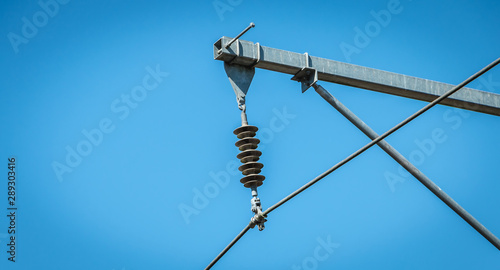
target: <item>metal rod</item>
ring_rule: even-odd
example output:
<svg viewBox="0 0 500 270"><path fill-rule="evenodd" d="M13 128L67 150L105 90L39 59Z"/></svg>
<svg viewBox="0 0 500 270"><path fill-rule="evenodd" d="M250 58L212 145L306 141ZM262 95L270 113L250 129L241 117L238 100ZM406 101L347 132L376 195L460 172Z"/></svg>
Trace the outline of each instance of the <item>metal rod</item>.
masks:
<svg viewBox="0 0 500 270"><path fill-rule="evenodd" d="M220 258L222 258L227 251L251 228L250 224L249 224L229 243L231 244L227 245L221 253L204 269L206 270L211 269L211 267L217 263Z"/></svg>
<svg viewBox="0 0 500 270"><path fill-rule="evenodd" d="M265 216L286 202L302 192L311 186L342 166L385 138L428 110L437 104L441 101L459 90L463 87L477 78L495 66L500 62L500 57L493 62L476 73L464 81L436 99L415 113L392 128L380 136L379 136L343 160L301 187L277 203L267 209L263 214Z"/></svg>
<svg viewBox="0 0 500 270"><path fill-rule="evenodd" d="M242 126L244 126L248 125L248 123L246 111L246 106L244 103L242 107L241 114Z"/></svg>
<svg viewBox="0 0 500 270"><path fill-rule="evenodd" d="M230 47L232 43L233 43L237 40L244 34L249 30L254 27L255 27L255 25L252 21L248 27L247 27L239 34L229 42L225 45L225 47L226 49Z"/></svg>
<svg viewBox="0 0 500 270"><path fill-rule="evenodd" d="M498 249L500 250L500 240L477 220L441 189L401 154L388 143L384 140L380 140L377 144L380 147L403 167L426 187L447 205L461 217L486 239ZM338 111L367 136L373 140L380 136L351 111L325 89L321 85L314 84L313 86L317 93Z"/></svg>

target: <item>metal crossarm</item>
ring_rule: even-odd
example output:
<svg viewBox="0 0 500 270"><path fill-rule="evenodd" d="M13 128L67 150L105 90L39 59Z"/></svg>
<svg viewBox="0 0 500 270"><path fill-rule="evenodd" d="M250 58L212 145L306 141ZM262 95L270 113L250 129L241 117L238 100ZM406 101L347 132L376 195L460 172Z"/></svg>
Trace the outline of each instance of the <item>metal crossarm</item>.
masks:
<svg viewBox="0 0 500 270"><path fill-rule="evenodd" d="M303 67L309 67L317 70L319 80L351 86L429 102L446 93L453 85L415 77L385 71L351 64L312 56L263 46L249 41L235 40L228 37L222 37L213 45L214 58L232 64L248 67L254 67L294 75L298 73ZM464 88L460 92L441 102L441 104L464 109L500 116L500 95L493 93L468 88ZM224 46L230 42L234 42L228 48Z"/></svg>

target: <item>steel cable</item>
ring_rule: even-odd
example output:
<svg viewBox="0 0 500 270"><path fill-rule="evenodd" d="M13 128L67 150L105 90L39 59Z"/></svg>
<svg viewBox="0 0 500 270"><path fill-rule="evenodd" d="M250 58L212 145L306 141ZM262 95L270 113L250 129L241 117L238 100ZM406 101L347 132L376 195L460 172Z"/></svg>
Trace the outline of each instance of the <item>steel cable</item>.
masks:
<svg viewBox="0 0 500 270"><path fill-rule="evenodd" d="M216 264L234 244L251 228L251 224L248 224L230 243L230 244L225 247L223 251L219 253L215 259L204 269L206 270L211 269L212 266Z"/></svg>

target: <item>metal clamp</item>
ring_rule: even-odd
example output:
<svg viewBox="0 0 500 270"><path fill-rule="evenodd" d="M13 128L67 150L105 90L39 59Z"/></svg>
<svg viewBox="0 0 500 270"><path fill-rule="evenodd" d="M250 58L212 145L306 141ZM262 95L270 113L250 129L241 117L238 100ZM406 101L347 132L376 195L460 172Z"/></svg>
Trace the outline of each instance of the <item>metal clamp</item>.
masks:
<svg viewBox="0 0 500 270"><path fill-rule="evenodd" d="M256 44L257 48L257 56L255 62L250 66L252 67L256 67L257 65L261 60L261 48L260 43L257 42Z"/></svg>
<svg viewBox="0 0 500 270"><path fill-rule="evenodd" d="M256 187L252 187L252 194L253 198L251 200L251 211L255 213L254 217L251 218L251 219L250 225L253 229L257 224L259 231L261 231L265 228L264 224L267 220L266 217L268 216L263 215L261 203L260 199L258 198L257 189Z"/></svg>
<svg viewBox="0 0 500 270"><path fill-rule="evenodd" d="M301 82L302 93L303 93L316 83L318 80L318 73L316 69L308 67L304 67L291 78L292 80L296 81ZM306 60L306 64L310 64L308 60ZM306 59L308 59L309 58L306 52Z"/></svg>
<svg viewBox="0 0 500 270"><path fill-rule="evenodd" d="M267 220L265 214L264 216L260 208L257 213L251 218L250 227L253 228L254 228L256 224L259 230L260 231L264 230L265 226L264 224Z"/></svg>
<svg viewBox="0 0 500 270"><path fill-rule="evenodd" d="M240 44L239 40L236 40L236 51L234 56L231 60L224 62L230 65L232 65L235 60L240 56Z"/></svg>

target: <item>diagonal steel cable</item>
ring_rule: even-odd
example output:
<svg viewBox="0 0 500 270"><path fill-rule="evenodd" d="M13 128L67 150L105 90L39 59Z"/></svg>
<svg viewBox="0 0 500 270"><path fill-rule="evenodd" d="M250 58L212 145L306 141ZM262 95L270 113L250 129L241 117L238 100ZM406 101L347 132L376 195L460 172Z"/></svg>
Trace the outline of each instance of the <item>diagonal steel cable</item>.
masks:
<svg viewBox="0 0 500 270"><path fill-rule="evenodd" d="M261 216L266 216L271 212L319 181L342 166L390 135L422 114L465 86L495 66L500 63L500 57L467 79L433 101L386 132L373 140L349 156L326 171L315 178L298 189L263 212ZM229 245L225 247L223 251L209 264L205 270L211 269L224 254L252 227L252 221L231 241Z"/></svg>

